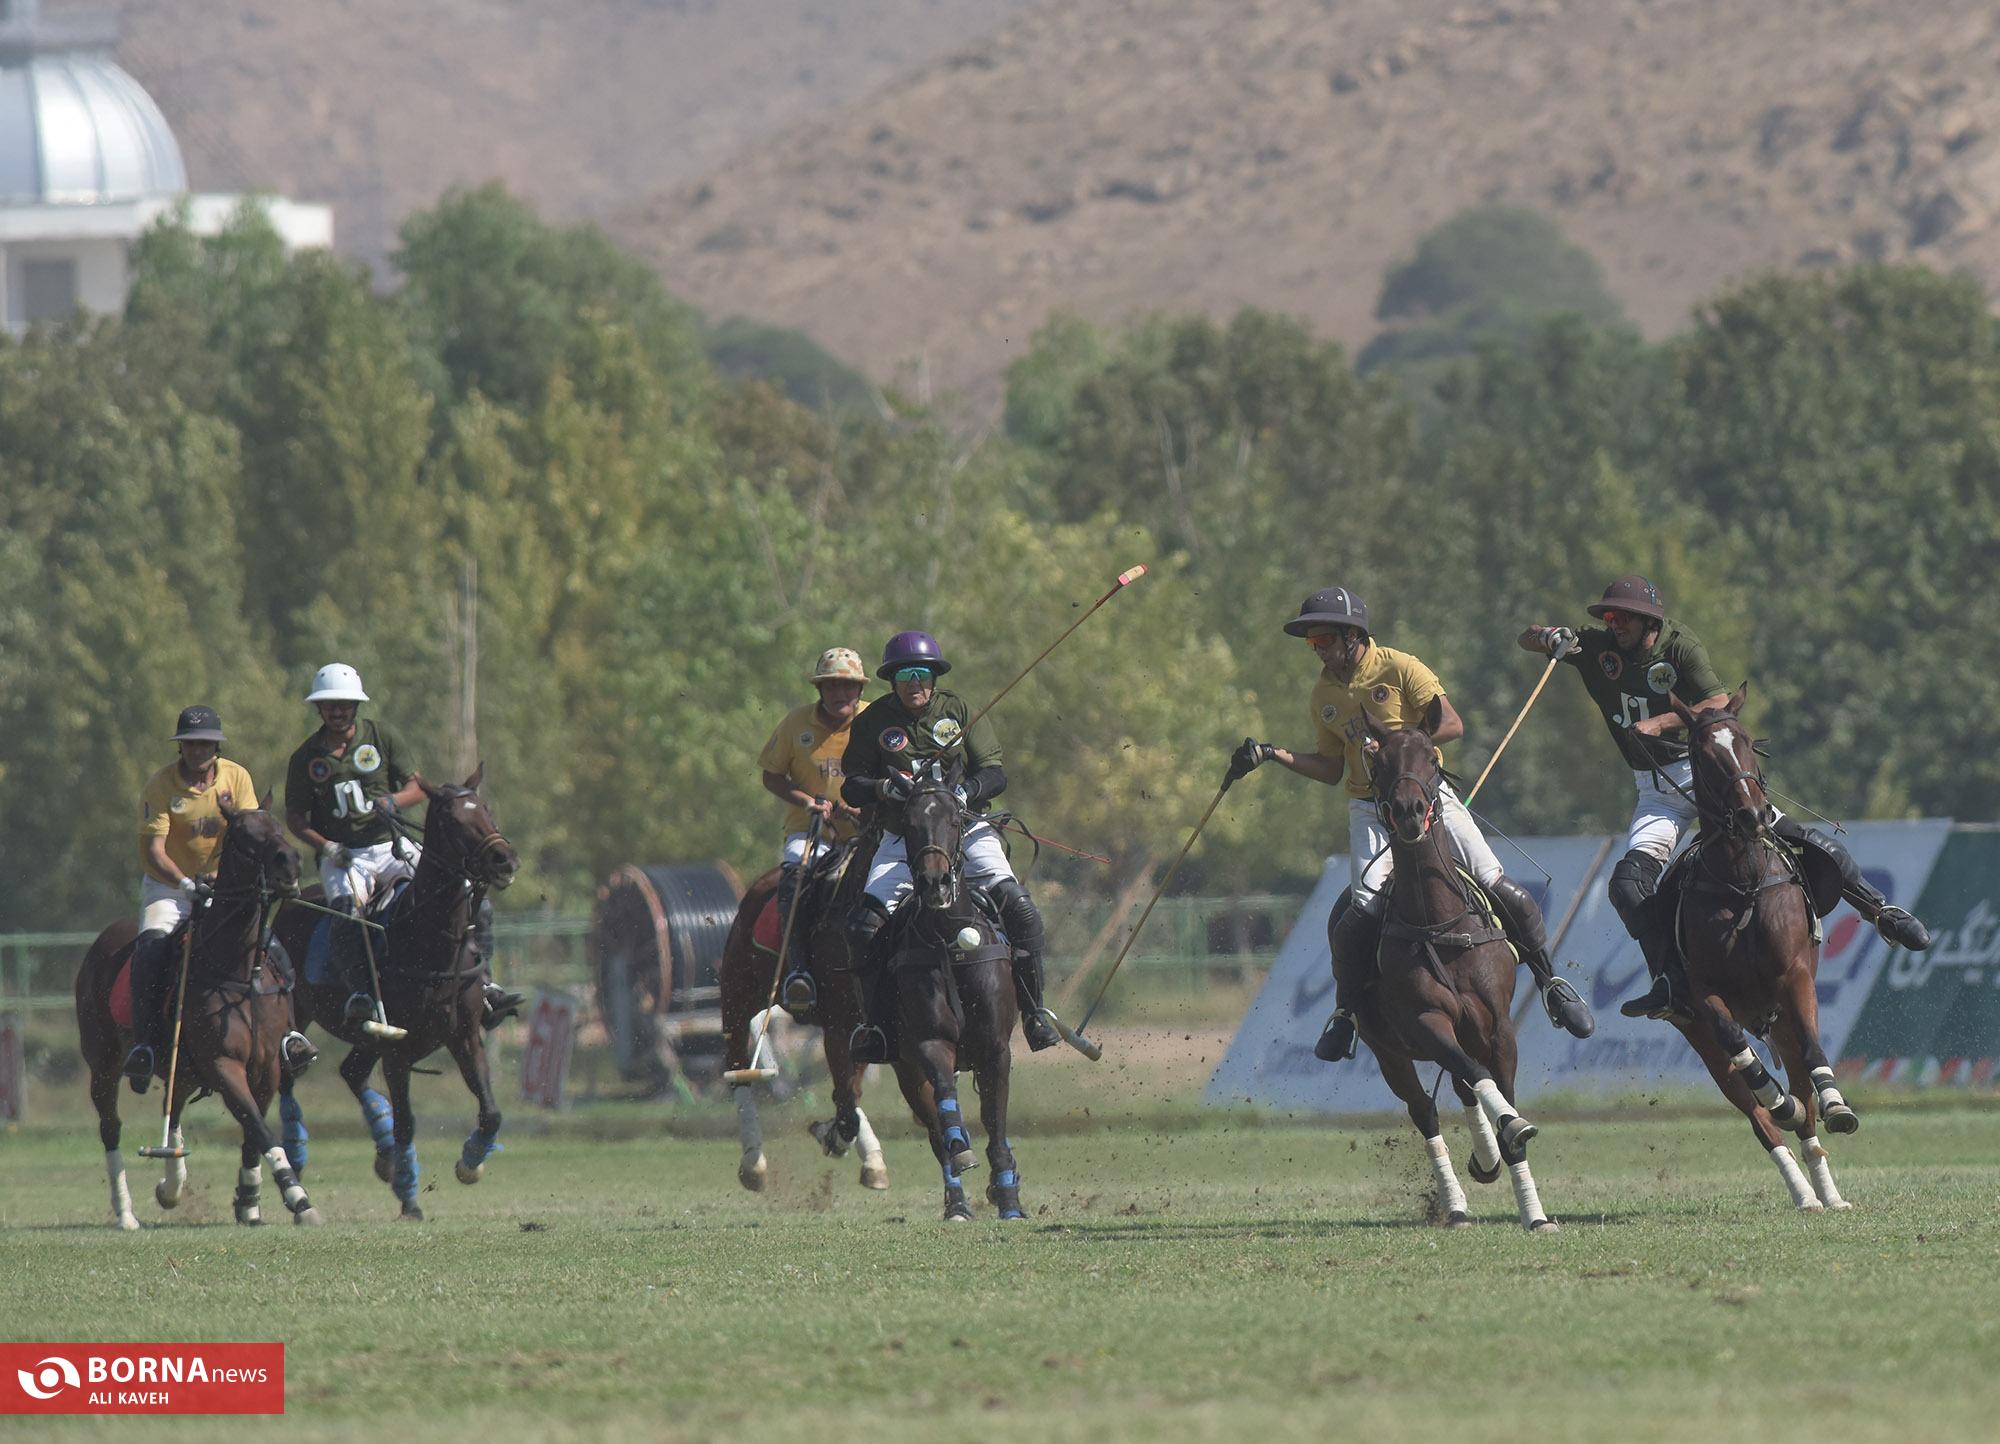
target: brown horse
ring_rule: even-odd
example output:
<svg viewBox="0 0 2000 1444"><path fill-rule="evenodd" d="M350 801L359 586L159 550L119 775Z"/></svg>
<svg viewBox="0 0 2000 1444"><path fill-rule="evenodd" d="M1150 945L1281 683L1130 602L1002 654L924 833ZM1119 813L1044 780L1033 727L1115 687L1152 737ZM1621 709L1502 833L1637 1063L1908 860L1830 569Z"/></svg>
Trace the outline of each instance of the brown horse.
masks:
<svg viewBox="0 0 2000 1444"><path fill-rule="evenodd" d="M849 1061L849 1036L858 1021L846 972L845 920L866 875L868 849L861 843L842 860L843 869L825 906L815 911L807 935L794 934L789 941L790 956L803 961L816 989L815 1019L823 1030L823 1050L837 1114L851 1113L855 1132L844 1137L832 1120L815 1120L808 1129L828 1157L844 1156L852 1143L860 1153L860 1185L877 1191L889 1187L889 1172L878 1137L859 1105L866 1069ZM745 1071L764 1064L751 1056L752 1041L763 1039L778 966L777 948L757 940L758 921L775 897L782 871L774 868L751 883L742 900L718 965L727 1069ZM768 1170L754 1084L734 1085L741 1149L737 1177L746 1189L762 1191ZM812 878L801 880L794 907L804 907ZM758 1049L768 1059L768 1043Z"/></svg>
<svg viewBox="0 0 2000 1444"><path fill-rule="evenodd" d="M301 1028L310 1022L355 1047L338 1069L359 1102L376 1143L376 1172L393 1187L404 1219L422 1220L409 1084L413 1066L440 1047L447 1048L479 1105L478 1123L464 1145L454 1173L464 1185L479 1182L486 1157L497 1149L502 1116L494 1097L484 1039L484 974L472 935L485 894L509 887L520 865L518 854L498 828L479 790L484 764L460 785L436 786L418 779L428 801L420 860L405 896L392 908L376 947L383 1008L392 1024L408 1030L398 1041L371 1036L345 1015L346 987L300 979L298 1009ZM321 912L295 907L281 914L278 933L301 966ZM379 1058L389 1092L386 1099L367 1084ZM357 925L335 920L335 928Z"/></svg>
<svg viewBox="0 0 2000 1444"><path fill-rule="evenodd" d="M1537 1131L1513 1106L1517 1048L1511 1012L1517 960L1502 928L1462 869L1438 813L1443 781L1431 736L1420 728L1384 732L1369 723L1369 736L1376 750L1372 776L1376 806L1389 830L1394 869L1379 953L1380 973L1355 1010L1358 1030L1377 1060L1381 1073L1427 1141L1435 1178L1437 1215L1451 1227L1469 1223L1466 1198L1455 1176L1433 1099L1417 1077L1418 1062L1440 1064L1450 1076L1474 1142L1473 1177L1484 1183L1497 1179L1501 1162L1508 1164L1522 1225L1535 1233L1558 1227L1544 1214L1524 1150Z"/></svg>
<svg viewBox="0 0 2000 1444"><path fill-rule="evenodd" d="M1738 721L1748 684L1722 708L1696 714L1674 696L1668 700L1689 733L1694 798L1702 824L1698 839L1676 864L1657 902L1678 909L1676 933L1691 986L1693 1018L1676 1022L1727 1098L1745 1113L1799 1211L1845 1210L1816 1128L1821 1113L1833 1132L1852 1133L1860 1121L1835 1086L1833 1071L1818 1037L1816 977L1820 947L1801 863L1771 829L1778 816L1768 799L1754 741ZM1745 1024L1776 1042L1794 1092L1780 1090L1745 1033ZM1811 1174L1809 1180L1778 1131L1782 1126L1799 1135Z"/></svg>
<svg viewBox="0 0 2000 1444"><path fill-rule="evenodd" d="M176 982L168 996L182 995L177 1060L161 1059L173 1072L165 1129L166 1174L154 1194L163 1209L178 1206L186 1178L181 1113L196 1092L219 1094L244 1136L233 1215L238 1224L261 1224L259 1196L262 1165L268 1160L277 1186L297 1225L321 1223L283 1148L263 1119L281 1074L280 1040L293 1024L283 961L271 955L267 930L273 908L298 891L301 863L275 818L264 808L236 811L224 803L220 808L226 827L212 893L175 935L172 944ZM136 925L124 919L102 931L87 952L74 984L81 1051L90 1072L90 1096L98 1114L115 1223L127 1231L140 1227L132 1209L121 1155L117 1091L131 1030L115 1017L114 992L129 964Z"/></svg>

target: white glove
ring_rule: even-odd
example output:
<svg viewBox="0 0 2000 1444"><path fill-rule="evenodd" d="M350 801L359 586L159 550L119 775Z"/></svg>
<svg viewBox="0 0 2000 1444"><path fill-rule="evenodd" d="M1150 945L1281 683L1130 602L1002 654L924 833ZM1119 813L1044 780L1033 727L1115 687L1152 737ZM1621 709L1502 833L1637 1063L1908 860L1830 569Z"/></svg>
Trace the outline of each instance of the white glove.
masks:
<svg viewBox="0 0 2000 1444"><path fill-rule="evenodd" d="M319 854L319 861L322 871L345 871L351 863L351 855L347 847L335 842L329 842Z"/></svg>
<svg viewBox="0 0 2000 1444"><path fill-rule="evenodd" d="M180 892L192 900L198 895L200 885L194 877L184 875L179 881L177 885Z"/></svg>
<svg viewBox="0 0 2000 1444"><path fill-rule="evenodd" d="M1548 629L1545 638L1548 655L1552 658L1559 659L1577 648L1580 644L1578 634L1574 629L1564 626Z"/></svg>

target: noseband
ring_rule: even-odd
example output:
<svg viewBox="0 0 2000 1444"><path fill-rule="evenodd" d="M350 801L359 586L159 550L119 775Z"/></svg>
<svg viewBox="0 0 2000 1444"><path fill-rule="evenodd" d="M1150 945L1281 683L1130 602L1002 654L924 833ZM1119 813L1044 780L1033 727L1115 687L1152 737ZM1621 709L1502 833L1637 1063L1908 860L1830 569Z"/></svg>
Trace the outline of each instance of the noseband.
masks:
<svg viewBox="0 0 2000 1444"><path fill-rule="evenodd" d="M1386 796L1378 797L1375 805L1378 818L1386 829L1393 833L1396 829L1393 813L1394 794L1404 781L1415 782L1424 793L1426 804L1419 841L1426 837L1436 821L1441 790L1444 780L1442 774L1434 771L1428 780L1411 771L1406 770L1399 773L1389 782Z"/></svg>
<svg viewBox="0 0 2000 1444"><path fill-rule="evenodd" d="M449 850L454 856L448 859L440 855L438 861L465 881L481 888L490 888L499 881L498 871L488 860L497 845L511 852L513 847L496 825L470 842L455 840ZM476 795L469 790L459 789L448 794L443 800L445 806ZM427 839L426 855L448 851L443 847L430 846ZM458 835L455 829L451 835L456 839Z"/></svg>
<svg viewBox="0 0 2000 1444"><path fill-rule="evenodd" d="M1695 801L1698 813L1706 820L1712 820L1720 824L1730 822L1733 809L1728 802L1713 804L1704 800L1701 783L1704 773L1721 774L1715 780L1739 796L1745 806L1758 816L1761 831L1764 809L1769 807L1768 792L1761 766L1754 772L1743 768L1732 747L1728 766L1721 765L1701 746L1704 732L1737 721L1732 713L1718 711L1699 715L1690 731L1690 755L1694 760ZM1751 782L1756 784L1758 794L1766 798L1762 808L1757 805L1748 789Z"/></svg>

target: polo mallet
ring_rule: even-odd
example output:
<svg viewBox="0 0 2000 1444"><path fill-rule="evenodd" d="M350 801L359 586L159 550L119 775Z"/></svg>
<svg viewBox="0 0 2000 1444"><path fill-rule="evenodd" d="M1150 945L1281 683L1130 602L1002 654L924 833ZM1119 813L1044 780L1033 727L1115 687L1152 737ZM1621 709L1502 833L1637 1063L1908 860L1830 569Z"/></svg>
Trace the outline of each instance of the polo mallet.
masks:
<svg viewBox="0 0 2000 1444"><path fill-rule="evenodd" d="M175 1015L164 1105L162 1142L157 1148L141 1146L136 1151L140 1157L169 1159L185 1157L188 1150L171 1142L179 1045L183 1018L186 983L190 965L194 919L190 918L183 949L179 979L176 992Z"/></svg>
<svg viewBox="0 0 2000 1444"><path fill-rule="evenodd" d="M377 965L368 928L364 925L361 930L365 957L367 961L376 1007L375 1016L362 1022L359 1026L364 1034L385 1041L398 1041L407 1037L407 1031L387 1022L385 1004L381 990Z"/></svg>
<svg viewBox="0 0 2000 1444"><path fill-rule="evenodd" d="M1468 807L1476 796L1502 754L1523 723L1557 666L1568 653L1551 657L1541 677L1517 716L1472 787L1462 800Z"/></svg>
<svg viewBox="0 0 2000 1444"><path fill-rule="evenodd" d="M722 1080L730 1086L746 1086L775 1079L778 1075L778 1069L758 1067L758 1060L768 1036L770 1019L784 976L793 924L802 905L796 887L791 907L787 912L774 968L773 982L766 1006L761 1015L763 1025L747 1056L748 1067L723 1071ZM805 853L800 865L799 889L805 885L804 870L809 867L815 854L825 815L816 811L807 833Z"/></svg>
<svg viewBox="0 0 2000 1444"><path fill-rule="evenodd" d="M1058 1028L1065 1040L1093 1062L1102 1060L1102 1048L1084 1036L1084 1032L1107 993L1110 985L1157 902L1164 893L1235 779L1227 777L1156 888L1126 939L1104 979L1095 998L1074 1031L1058 1022Z"/></svg>
<svg viewBox="0 0 2000 1444"><path fill-rule="evenodd" d="M1146 564L1139 564L1119 574L1113 586L1060 634L1056 639L1025 667L966 723L964 731L968 732L986 715L1022 680L1093 614L1125 587L1147 573Z"/></svg>

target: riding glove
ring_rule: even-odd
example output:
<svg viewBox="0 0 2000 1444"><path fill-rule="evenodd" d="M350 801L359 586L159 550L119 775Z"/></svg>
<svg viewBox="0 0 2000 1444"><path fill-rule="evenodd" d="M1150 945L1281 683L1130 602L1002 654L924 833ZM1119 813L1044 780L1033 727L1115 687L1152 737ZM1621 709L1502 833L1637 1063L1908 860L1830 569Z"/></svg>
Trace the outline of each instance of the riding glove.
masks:
<svg viewBox="0 0 2000 1444"><path fill-rule="evenodd" d="M1227 781L1232 782L1254 770L1257 766L1273 757L1276 751L1272 744L1259 742L1247 736L1238 748L1232 753L1227 774Z"/></svg>
<svg viewBox="0 0 2000 1444"><path fill-rule="evenodd" d="M346 846L330 841L319 853L319 862L322 870L346 870L351 862L351 856Z"/></svg>
<svg viewBox="0 0 2000 1444"><path fill-rule="evenodd" d="M1543 629L1543 640L1546 651L1551 658L1559 659L1575 649L1579 644L1578 634L1574 629L1564 626Z"/></svg>

